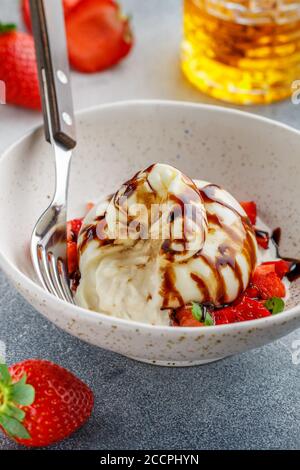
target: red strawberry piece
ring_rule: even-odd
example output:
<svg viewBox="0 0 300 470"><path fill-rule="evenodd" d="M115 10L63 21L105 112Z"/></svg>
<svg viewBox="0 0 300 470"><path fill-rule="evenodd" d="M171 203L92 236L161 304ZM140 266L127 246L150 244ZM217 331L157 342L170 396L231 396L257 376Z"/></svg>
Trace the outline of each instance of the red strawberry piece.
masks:
<svg viewBox="0 0 300 470"><path fill-rule="evenodd" d="M95 204L92 202L88 202L86 205L86 213L88 213L94 208Z"/></svg>
<svg viewBox="0 0 300 470"><path fill-rule="evenodd" d="M123 16L117 2L113 0L81 0L73 9L66 19L66 27L70 61L74 68L82 72L91 73L103 70L116 64L126 56L127 56L131 49L133 44L133 38L128 17Z"/></svg>
<svg viewBox="0 0 300 470"><path fill-rule="evenodd" d="M284 260L278 260L276 261L272 261L263 263L262 266L273 266L276 273L280 278L281 280L289 271L292 263Z"/></svg>
<svg viewBox="0 0 300 470"><path fill-rule="evenodd" d="M5 364L0 364L0 426L5 433L19 443L29 447L37 447L46 446L66 438L82 426L90 416L93 408L94 400L92 391L79 379L67 370L51 362L42 360L28 360L7 368Z"/></svg>
<svg viewBox="0 0 300 470"><path fill-rule="evenodd" d="M69 275L70 275L76 272L78 268L79 263L78 256L77 243L73 241L68 241L67 244L67 263L68 271Z"/></svg>
<svg viewBox="0 0 300 470"><path fill-rule="evenodd" d="M185 306L178 309L177 310L175 314L175 326L188 327L200 327L205 325L201 322L195 319L192 313L192 307L190 306Z"/></svg>
<svg viewBox="0 0 300 470"><path fill-rule="evenodd" d="M77 238L80 230L82 226L83 220L82 218L78 219L74 219L68 222L67 225L67 239L68 241L72 241L76 240L77 242Z"/></svg>
<svg viewBox="0 0 300 470"><path fill-rule="evenodd" d="M216 310L213 312L214 320L216 325L233 323L252 320L269 316L271 315L269 311L261 302L246 297L242 297L242 298L238 303L233 306L226 307L222 309Z"/></svg>
<svg viewBox="0 0 300 470"><path fill-rule="evenodd" d="M274 264L265 264L257 267L252 277L252 286L256 288L259 292L260 297L266 300L272 297L277 297L284 298L286 293L285 287L280 278L276 273Z"/></svg>
<svg viewBox="0 0 300 470"><path fill-rule="evenodd" d="M245 290L243 295L246 297L250 298L255 299L259 298L260 294L259 295L259 290L255 287L254 287L250 284L246 290Z"/></svg>
<svg viewBox="0 0 300 470"><path fill-rule="evenodd" d="M29 34L21 32L13 31L7 32L5 25L0 25L0 79L5 83L6 91L6 99L7 103L13 104L35 109L41 109L41 104L39 90L39 86L34 44L33 38Z"/></svg>
<svg viewBox="0 0 300 470"><path fill-rule="evenodd" d="M228 324L237 322L236 321L236 308L234 307L226 307L224 308L215 310L212 315L214 319L215 325Z"/></svg>
<svg viewBox="0 0 300 470"><path fill-rule="evenodd" d="M264 276L270 273L272 273L276 272L274 263L262 263L256 267L254 272L252 276L252 279L256 278L259 276Z"/></svg>
<svg viewBox="0 0 300 470"><path fill-rule="evenodd" d="M264 249L267 249L269 245L269 238L270 238L268 233L264 231L258 230L260 229L255 229L255 233L257 242L260 247Z"/></svg>
<svg viewBox="0 0 300 470"><path fill-rule="evenodd" d="M30 5L29 0L22 0L21 8L22 12L23 19L28 31L32 33L32 27L30 11ZM71 12L75 5L80 1L82 0L63 0L63 5L64 9L65 17Z"/></svg>
<svg viewBox="0 0 300 470"><path fill-rule="evenodd" d="M258 301L244 297L241 301L236 307L236 321L245 321L270 316L270 311Z"/></svg>
<svg viewBox="0 0 300 470"><path fill-rule="evenodd" d="M67 258L68 270L69 274L76 272L78 268L78 260L77 241L79 232L83 223L83 219L73 219L67 223Z"/></svg>
<svg viewBox="0 0 300 470"><path fill-rule="evenodd" d="M257 207L255 202L251 201L244 201L240 202L240 204L243 208L246 213L252 224L253 225L255 225L257 216Z"/></svg>

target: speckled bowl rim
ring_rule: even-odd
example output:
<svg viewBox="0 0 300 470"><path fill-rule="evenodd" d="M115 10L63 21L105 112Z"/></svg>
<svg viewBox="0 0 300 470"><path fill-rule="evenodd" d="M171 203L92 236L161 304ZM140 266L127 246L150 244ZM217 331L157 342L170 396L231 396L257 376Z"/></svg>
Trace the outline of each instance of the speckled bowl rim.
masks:
<svg viewBox="0 0 300 470"><path fill-rule="evenodd" d="M248 112L216 105L180 101L164 100L126 100L89 107L76 112L76 116L80 116L108 109L114 109L130 107L139 107L152 106L188 108L206 110L239 116L255 121L268 124L278 128L284 129L298 136L300 141L300 131L286 124L261 116ZM184 328L184 333L194 334L199 332L199 328L191 327L177 328L170 326L152 325L132 320L128 320L106 315L106 314L89 310L73 304L68 304L68 309L64 310L65 315L73 318L76 314L83 320L88 319L98 321L100 320L111 325L119 325L131 330L141 328L159 333L167 332L173 334L174 337L181 336ZM44 297L51 302L56 302L61 306L65 306L67 303L51 294L45 290L22 272L6 257L4 253L0 250L0 266L9 276L13 278L15 284L23 284L29 291L36 292L39 297ZM283 315L288 319L296 315L300 315L300 303L296 306L287 310L282 314L277 315L255 320L244 321L239 323L240 330L245 330L259 326L264 327L280 324L282 319ZM27 138L35 132L41 129L41 125L32 128L4 151L0 157L0 166L3 159L8 158L11 152ZM236 327L236 323L212 326L208 328L202 328L200 333L208 336L222 331L225 333Z"/></svg>

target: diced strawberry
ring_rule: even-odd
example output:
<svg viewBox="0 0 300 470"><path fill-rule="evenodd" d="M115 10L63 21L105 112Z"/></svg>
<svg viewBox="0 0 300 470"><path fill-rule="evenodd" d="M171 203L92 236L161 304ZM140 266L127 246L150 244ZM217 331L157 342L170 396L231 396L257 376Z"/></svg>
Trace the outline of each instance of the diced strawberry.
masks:
<svg viewBox="0 0 300 470"><path fill-rule="evenodd" d="M260 294L259 295L259 290L255 287L254 287L250 284L244 292L243 296L254 299L259 298Z"/></svg>
<svg viewBox="0 0 300 470"><path fill-rule="evenodd" d="M276 272L274 263L265 263L261 264L256 267L252 277L252 279L259 277L264 276L268 274Z"/></svg>
<svg viewBox="0 0 300 470"><path fill-rule="evenodd" d="M76 241L83 222L83 219L73 219L67 223L67 240L73 240L73 242L76 238Z"/></svg>
<svg viewBox="0 0 300 470"><path fill-rule="evenodd" d="M214 320L216 325L233 323L252 320L256 319L270 316L271 314L261 302L245 297L243 297L240 302L233 306L223 308L223 309L216 310L213 312Z"/></svg>
<svg viewBox="0 0 300 470"><path fill-rule="evenodd" d="M260 247L264 249L268 249L269 245L269 238L270 238L268 233L257 229L256 228L255 233L257 242Z"/></svg>
<svg viewBox="0 0 300 470"><path fill-rule="evenodd" d="M280 278L276 273L274 265L262 265L257 267L253 275L252 282L253 286L258 289L261 298L266 300L272 297L277 297L284 298L286 293L285 287Z"/></svg>
<svg viewBox="0 0 300 470"><path fill-rule="evenodd" d="M193 316L191 307L187 306L185 306L178 309L175 314L177 325L181 327L199 327L204 326L204 323L197 321Z"/></svg>
<svg viewBox="0 0 300 470"><path fill-rule="evenodd" d="M214 319L215 325L226 324L235 323L236 321L236 307L226 307L224 308L215 310L212 314Z"/></svg>
<svg viewBox="0 0 300 470"><path fill-rule="evenodd" d="M236 321L245 321L270 316L270 312L263 304L256 300L251 299L244 297L241 302L237 305L236 310L237 310L236 315Z"/></svg>
<svg viewBox="0 0 300 470"><path fill-rule="evenodd" d="M88 213L94 208L95 204L92 202L90 202L86 204L86 213Z"/></svg>
<svg viewBox="0 0 300 470"><path fill-rule="evenodd" d="M67 244L67 261L69 275L75 272L78 268L78 259L77 242L72 241L68 241Z"/></svg>
<svg viewBox="0 0 300 470"><path fill-rule="evenodd" d="M77 243L78 235L82 225L83 219L73 219L67 223L67 258L68 270L69 274L74 273L78 268L78 260Z"/></svg>
<svg viewBox="0 0 300 470"><path fill-rule="evenodd" d="M253 225L255 225L257 216L257 207L255 202L251 201L243 201L239 203L243 208L247 215Z"/></svg>
<svg viewBox="0 0 300 470"><path fill-rule="evenodd" d="M290 269L291 263L284 260L278 260L276 261L272 261L263 263L262 266L274 266L274 270L276 273L280 278L281 279L288 273Z"/></svg>

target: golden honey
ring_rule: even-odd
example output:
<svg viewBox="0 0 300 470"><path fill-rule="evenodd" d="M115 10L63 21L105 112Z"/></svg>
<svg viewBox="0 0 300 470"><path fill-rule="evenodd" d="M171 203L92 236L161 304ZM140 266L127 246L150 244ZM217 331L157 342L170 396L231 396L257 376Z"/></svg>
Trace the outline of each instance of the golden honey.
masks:
<svg viewBox="0 0 300 470"><path fill-rule="evenodd" d="M216 98L229 102L240 104L257 104L268 103L289 97L292 93L292 83L300 78L300 0L231 0L230 2L218 0L184 0L184 39L182 45L182 69L189 80L202 91Z"/></svg>

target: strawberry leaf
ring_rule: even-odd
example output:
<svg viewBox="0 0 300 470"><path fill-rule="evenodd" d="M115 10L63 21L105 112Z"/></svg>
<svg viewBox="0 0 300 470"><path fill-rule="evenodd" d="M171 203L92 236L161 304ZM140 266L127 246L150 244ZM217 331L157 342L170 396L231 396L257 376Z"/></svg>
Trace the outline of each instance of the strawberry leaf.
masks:
<svg viewBox="0 0 300 470"><path fill-rule="evenodd" d="M30 435L24 426L16 419L15 418L4 415L0 415L0 423L3 428L7 433L9 435L16 438L25 439L30 439Z"/></svg>
<svg viewBox="0 0 300 470"><path fill-rule="evenodd" d="M0 364L0 424L7 434L13 438L29 439L30 435L22 423L24 420L26 415L24 410L20 409L17 405L29 406L34 402L35 396L35 390L30 384L26 384L27 376L25 373L18 382L12 383L11 376L8 367L4 364Z"/></svg>
<svg viewBox="0 0 300 470"><path fill-rule="evenodd" d="M203 310L201 305L195 302L192 302L192 314L195 319L200 322L202 321Z"/></svg>
<svg viewBox="0 0 300 470"><path fill-rule="evenodd" d="M26 384L26 373L21 379L20 381L12 385L11 396L12 401L16 403L17 404L25 406L29 406L34 402L35 396L35 391L33 387L29 384Z"/></svg>
<svg viewBox="0 0 300 470"><path fill-rule="evenodd" d="M21 422L25 419L25 412L19 408L10 403L6 405L4 414L10 417L12 417L16 419Z"/></svg>
<svg viewBox="0 0 300 470"><path fill-rule="evenodd" d="M9 385L11 382L11 377L9 371L9 370L6 364L0 364L0 381L1 381L3 385Z"/></svg>
<svg viewBox="0 0 300 470"><path fill-rule="evenodd" d="M0 34L2 33L6 33L11 32L15 30L16 30L16 24L10 23L5 24L0 22Z"/></svg>
<svg viewBox="0 0 300 470"><path fill-rule="evenodd" d="M265 308L266 306L267 310L269 310L272 315L275 315L282 312L284 310L285 304L283 300L281 298L277 297L273 297L269 299L264 303Z"/></svg>

